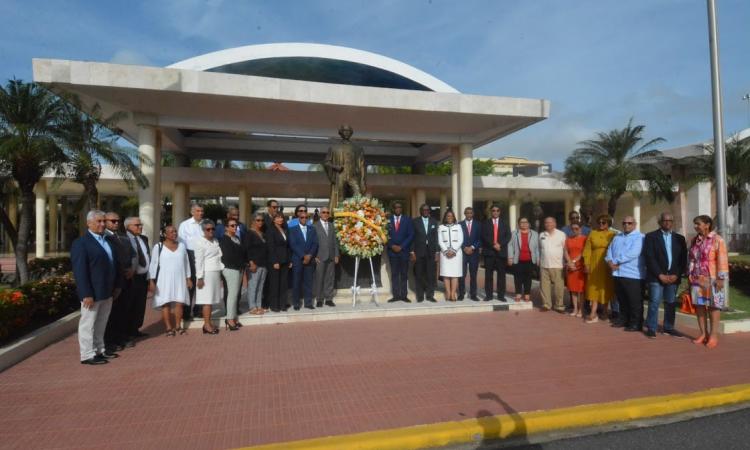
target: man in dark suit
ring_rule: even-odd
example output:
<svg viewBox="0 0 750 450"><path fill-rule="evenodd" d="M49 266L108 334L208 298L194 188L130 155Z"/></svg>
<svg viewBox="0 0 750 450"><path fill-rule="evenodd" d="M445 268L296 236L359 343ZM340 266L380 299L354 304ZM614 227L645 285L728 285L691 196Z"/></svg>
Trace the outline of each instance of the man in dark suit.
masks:
<svg viewBox="0 0 750 450"><path fill-rule="evenodd" d="M105 214L105 237L111 246L116 249L117 260L116 265L121 279L119 294L113 298L112 306L104 336L106 348L113 353L121 350L127 346L132 346L132 342L128 337L128 314L132 297L132 282L135 271L135 253L126 234L120 230L121 220L119 215L113 211Z"/></svg>
<svg viewBox="0 0 750 450"><path fill-rule="evenodd" d="M335 229L330 219L331 215L329 206L323 206L320 210L320 220L313 224L318 239L319 245L317 255L315 259L316 263L315 275L314 292L317 300L316 307L322 307L324 303L328 306L335 306L333 300L334 292L335 270L335 265L339 263L339 244Z"/></svg>
<svg viewBox="0 0 750 450"><path fill-rule="evenodd" d="M464 253L463 258L463 275L459 280L458 295L457 299L460 301L464 299L465 293L465 279L468 272L470 279L470 287L469 292L470 298L474 301L479 301L477 294L477 276L479 264L479 253L481 246L481 226L479 222L474 219L473 207L466 207L464 211L465 219L460 222L464 238L462 249Z"/></svg>
<svg viewBox="0 0 750 450"><path fill-rule="evenodd" d="M297 226L289 228L288 233L289 246L292 254L292 275L293 281L292 301L295 311L301 308L300 296L304 295L304 306L308 309L314 309L313 302L313 278L315 267L315 260L318 250L318 240L314 227L307 223L307 212L298 214L299 223Z"/></svg>
<svg viewBox="0 0 750 450"><path fill-rule="evenodd" d="M507 250L511 235L509 226L500 219L500 207L494 204L491 209L491 217L482 224L481 234L482 238L482 253L484 257L485 267L485 290L486 296L485 301L489 301L493 299L493 276L497 272L497 291L498 299L505 301Z"/></svg>
<svg viewBox="0 0 750 450"><path fill-rule="evenodd" d="M85 234L74 241L71 248L71 262L77 293L81 302L81 315L78 328L81 364L94 365L107 364L109 359L117 357L117 353L110 353L105 350L104 333L112 305L112 301L118 276L116 261L116 250L104 236L105 226L105 215L103 211L93 210L86 215L88 229Z"/></svg>
<svg viewBox="0 0 750 450"><path fill-rule="evenodd" d="M414 230L412 221L410 217L403 215L403 204L396 201L393 205L393 211L389 223L389 239L386 246L391 268L392 298L387 302L403 301L407 303L411 301L407 298L407 283L408 275L409 253L414 237Z"/></svg>
<svg viewBox="0 0 750 450"><path fill-rule="evenodd" d="M128 313L128 334L131 339L148 336L139 330L143 324L146 305L146 300L148 292L148 273L150 262L150 250L147 236L142 235L143 225L139 217L128 217L125 221L125 225L131 247L135 254L135 272L132 283L132 296Z"/></svg>
<svg viewBox="0 0 750 450"><path fill-rule="evenodd" d="M215 227L215 238L220 239L224 235L225 231L225 224L229 222L229 220L233 220L237 221L238 225L236 232L236 236L241 240L244 238L247 228L245 224L239 221L239 208L236 206L231 206L227 208L226 218L223 223L217 223Z"/></svg>
<svg viewBox="0 0 750 450"><path fill-rule="evenodd" d="M273 218L279 211L279 204L277 200L271 199L266 202L267 208L267 212L263 214L264 222L264 231L268 232L270 230L274 227L273 222ZM286 229L286 223L284 223L283 228Z"/></svg>
<svg viewBox="0 0 750 450"><path fill-rule="evenodd" d="M646 279L649 289L649 303L646 324L646 335L650 338L655 338L658 324L658 313L660 302L665 301L663 328L663 333L675 336L680 335L674 330L676 293L682 277L686 272L687 262L687 247L685 237L673 231L673 215L669 213L661 213L659 222L660 228L645 235L643 251L646 266Z"/></svg>
<svg viewBox="0 0 750 450"><path fill-rule="evenodd" d="M424 204L420 206L420 217L413 219L414 231L414 238L410 255L411 260L414 264L415 282L415 289L417 302L422 302L425 297L431 302L436 302L434 296L434 292L437 282L437 262L439 258L439 250L437 233L438 223L435 219L430 216L431 209L428 205Z"/></svg>

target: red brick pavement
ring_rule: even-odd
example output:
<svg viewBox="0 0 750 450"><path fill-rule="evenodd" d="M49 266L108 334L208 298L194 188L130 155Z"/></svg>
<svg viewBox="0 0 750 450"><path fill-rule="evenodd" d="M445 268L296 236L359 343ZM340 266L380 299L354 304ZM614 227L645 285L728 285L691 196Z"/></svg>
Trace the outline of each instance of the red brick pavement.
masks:
<svg viewBox="0 0 750 450"><path fill-rule="evenodd" d="M687 339L663 337L650 341L640 334L613 329L603 323L588 325L567 316L529 311L445 315L246 327L238 331L209 336L192 329L187 336L163 337L157 324L150 327L153 336L122 352L120 358L105 366L89 367L78 364L76 336L72 336L0 374L0 448L121 448L156 449L225 448L464 419L492 414L545 409L646 396L694 391L725 385L750 382L750 335L725 336L715 351L696 346Z"/></svg>

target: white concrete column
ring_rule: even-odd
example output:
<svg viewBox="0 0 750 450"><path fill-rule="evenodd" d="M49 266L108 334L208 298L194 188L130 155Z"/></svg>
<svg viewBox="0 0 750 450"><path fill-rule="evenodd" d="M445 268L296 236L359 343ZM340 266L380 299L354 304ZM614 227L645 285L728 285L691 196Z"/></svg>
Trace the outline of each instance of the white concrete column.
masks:
<svg viewBox="0 0 750 450"><path fill-rule="evenodd" d="M49 249L52 254L58 250L58 199L56 195L49 195Z"/></svg>
<svg viewBox="0 0 750 450"><path fill-rule="evenodd" d="M143 233L151 242L155 242L155 238L158 234L160 223L161 204L160 199L160 176L161 168L160 164L161 156L157 141L157 131L154 127L146 125L138 125L138 149L140 154L147 157L152 161L152 165L141 164L141 170L150 184L145 188L140 190L138 195L139 201L139 216L143 224Z"/></svg>
<svg viewBox="0 0 750 450"><path fill-rule="evenodd" d="M459 192L461 211L465 208L473 205L473 156L472 158L473 146L470 144L461 144L459 148L460 161L459 180Z"/></svg>
<svg viewBox="0 0 750 450"><path fill-rule="evenodd" d="M451 182L452 196L452 209L456 214L460 213L463 209L460 204L459 185L460 154L458 148L451 148L452 160Z"/></svg>
<svg viewBox="0 0 750 450"><path fill-rule="evenodd" d="M251 208L251 199L248 194L248 190L246 186L242 186L239 191L239 218L240 222L250 226Z"/></svg>
<svg viewBox="0 0 750 450"><path fill-rule="evenodd" d="M35 225L36 251L35 255L37 258L41 258L45 257L46 251L46 207L47 195L46 182L42 181L36 184L34 191L36 195L35 208Z"/></svg>
<svg viewBox="0 0 750 450"><path fill-rule="evenodd" d="M576 193L573 198L573 210L578 211L580 214L581 210L581 199L580 195Z"/></svg>
<svg viewBox="0 0 750 450"><path fill-rule="evenodd" d="M415 192L415 199L416 207L419 215L419 209L422 205L426 203L426 193L424 189L416 189Z"/></svg>
<svg viewBox="0 0 750 450"><path fill-rule="evenodd" d="M445 190L440 190L440 215L441 219L447 211L447 194ZM457 220L462 220L463 216L461 211L453 211L456 216Z"/></svg>
<svg viewBox="0 0 750 450"><path fill-rule="evenodd" d="M178 227L180 223L187 218L189 214L188 209L188 185L185 183L175 183L174 185L172 199L172 224Z"/></svg>
<svg viewBox="0 0 750 450"><path fill-rule="evenodd" d="M637 229L641 230L641 202L640 198L633 196L633 213L632 213L634 220L636 223Z"/></svg>
<svg viewBox="0 0 750 450"><path fill-rule="evenodd" d="M517 228L518 216L520 209L519 200L516 191L512 190L509 194L509 225L512 231Z"/></svg>

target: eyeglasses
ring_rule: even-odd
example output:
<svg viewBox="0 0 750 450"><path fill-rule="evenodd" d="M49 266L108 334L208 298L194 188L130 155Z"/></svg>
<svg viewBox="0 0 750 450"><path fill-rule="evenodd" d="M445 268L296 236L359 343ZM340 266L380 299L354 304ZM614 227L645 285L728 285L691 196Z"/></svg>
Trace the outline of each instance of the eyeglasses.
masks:
<svg viewBox="0 0 750 450"><path fill-rule="evenodd" d="M598 223L603 225L605 224L609 224L609 222L607 221L601 220L603 221L598 221Z"/></svg>
<svg viewBox="0 0 750 450"><path fill-rule="evenodd" d="M623 221L622 224L625 225L633 225L634 223L635 222L627 221Z"/></svg>

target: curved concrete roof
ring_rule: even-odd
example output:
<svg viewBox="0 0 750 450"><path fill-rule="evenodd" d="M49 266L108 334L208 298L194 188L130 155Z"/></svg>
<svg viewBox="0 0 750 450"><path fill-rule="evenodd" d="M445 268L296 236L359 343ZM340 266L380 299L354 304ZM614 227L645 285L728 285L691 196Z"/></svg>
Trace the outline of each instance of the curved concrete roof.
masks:
<svg viewBox="0 0 750 450"><path fill-rule="evenodd" d="M167 67L172 68L205 71L232 64L255 60L286 57L293 58L303 57L329 59L356 63L373 67L399 75L426 87L436 92L451 93L458 93L459 91L442 81L414 67L394 59L373 53L346 47L321 44L303 43L276 43L272 44L251 45L222 50L194 57L173 64Z"/></svg>

